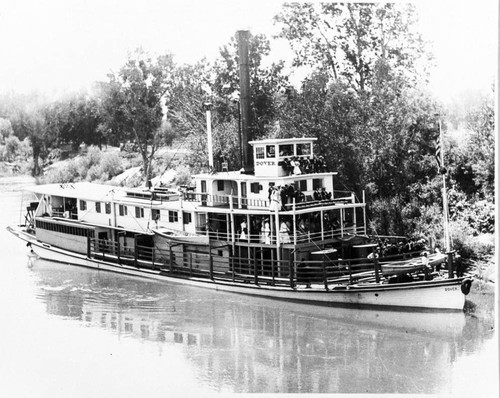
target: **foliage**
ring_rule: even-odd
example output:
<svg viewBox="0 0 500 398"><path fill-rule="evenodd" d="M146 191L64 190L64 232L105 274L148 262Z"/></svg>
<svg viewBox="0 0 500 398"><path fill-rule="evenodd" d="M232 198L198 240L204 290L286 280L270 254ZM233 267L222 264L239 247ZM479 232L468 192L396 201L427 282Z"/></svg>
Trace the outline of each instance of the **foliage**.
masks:
<svg viewBox="0 0 500 398"><path fill-rule="evenodd" d="M274 18L281 28L280 37L285 38L289 41L295 53L295 66L309 65L326 73L335 80L343 80L352 88L359 92L370 91L376 72L377 62L381 60L398 75L415 83L420 72L420 59L427 56L423 50L424 43L415 29L415 8L408 4L383 3L290 3L284 5L282 11Z"/></svg>
<svg viewBox="0 0 500 398"><path fill-rule="evenodd" d="M168 117L173 129L185 147L191 148L191 153L187 160L188 163L198 170L207 169L208 163L206 136L206 117L205 112L206 108L211 101L211 96L208 88L210 85L210 67L204 60L192 66L184 65L176 68L175 79L168 105Z"/></svg>
<svg viewBox="0 0 500 398"><path fill-rule="evenodd" d="M189 168L180 166L182 167L180 167L176 168L175 183L178 186L186 185L190 185L191 183L191 174Z"/></svg>
<svg viewBox="0 0 500 398"><path fill-rule="evenodd" d="M107 181L124 171L123 163L121 158L117 152L103 152L97 147L91 145L85 155L61 163L52 167L44 177L45 183L63 183L83 181Z"/></svg>
<svg viewBox="0 0 500 398"><path fill-rule="evenodd" d="M33 164L32 175L37 176L41 174L41 168L39 160L47 157L50 147L54 140L53 132L50 130L45 122L44 113L43 115L44 109L20 109L11 119L12 128L17 137L28 137L32 150Z"/></svg>
<svg viewBox="0 0 500 398"><path fill-rule="evenodd" d="M471 133L467 145L467 152L469 155L468 163L474 175L474 181L480 190L482 195L493 195L494 191L495 167L495 135L494 137L495 124L494 99L491 97L485 99L467 114L467 128Z"/></svg>
<svg viewBox="0 0 500 398"><path fill-rule="evenodd" d="M152 175L151 163L158 148L165 142L167 127L165 117L165 109L172 86L172 77L174 66L172 55L159 56L154 60L142 50L138 49L128 60L118 73L109 75L109 82L102 85L103 105L103 114L105 129L123 140L130 140L136 143L143 159L143 175L146 180L150 180Z"/></svg>
<svg viewBox="0 0 500 398"><path fill-rule="evenodd" d="M45 114L46 122L48 126L57 136L57 141L59 145L63 143L70 143L75 150L82 142L88 145L97 145L101 148L105 138L103 133L100 127L101 123L101 119L98 99L85 93L77 93L66 98L52 103L48 105Z"/></svg>
<svg viewBox="0 0 500 398"><path fill-rule="evenodd" d="M484 260L492 255L495 249L494 244L491 240L485 239L481 236L477 236L474 230L466 220L458 220L450 223L450 233L452 240L452 247L460 256L466 260Z"/></svg>
<svg viewBox="0 0 500 398"><path fill-rule="evenodd" d="M275 96L288 85L288 79L283 73L284 62L282 61L265 66L265 61L270 53L270 43L265 35L250 35L248 44L249 58L250 92L251 122L249 127L252 131L251 135L256 138L268 134L272 129L276 116ZM214 68L215 79L213 86L214 93L219 99L217 106L219 115L228 117L226 121L238 119L239 108L237 105L239 97L239 69L238 46L236 38L232 37L229 43L220 49L220 57L216 62Z"/></svg>
<svg viewBox="0 0 500 398"><path fill-rule="evenodd" d="M4 143L5 139L14 133L13 132L12 127L10 122L8 119L2 118L0 116L0 143Z"/></svg>

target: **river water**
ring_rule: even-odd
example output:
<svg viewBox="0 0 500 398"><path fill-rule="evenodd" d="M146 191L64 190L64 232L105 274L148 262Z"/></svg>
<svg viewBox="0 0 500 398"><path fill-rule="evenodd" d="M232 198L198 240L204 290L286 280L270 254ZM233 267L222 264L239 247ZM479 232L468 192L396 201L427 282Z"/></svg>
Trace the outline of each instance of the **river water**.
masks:
<svg viewBox="0 0 500 398"><path fill-rule="evenodd" d="M0 397L155 397L209 395L224 393L447 394L458 396L498 397L498 347L495 326L494 296L491 288L478 284L472 289L465 313L422 313L395 311L344 309L300 305L151 281L40 260L29 267L26 246L5 230L5 225L19 222L21 193L16 190L27 181L14 179L0 184L0 235L2 275L0 279Z"/></svg>

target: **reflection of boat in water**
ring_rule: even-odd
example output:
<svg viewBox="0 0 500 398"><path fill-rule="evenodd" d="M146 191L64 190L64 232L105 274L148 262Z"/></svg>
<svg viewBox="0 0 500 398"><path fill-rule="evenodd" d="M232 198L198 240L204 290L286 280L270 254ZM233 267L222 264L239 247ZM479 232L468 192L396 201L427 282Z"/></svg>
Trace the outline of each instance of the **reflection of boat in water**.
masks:
<svg viewBox="0 0 500 398"><path fill-rule="evenodd" d="M209 172L194 176L195 186L175 191L159 186L146 189L122 189L114 186L85 183L40 185L30 189L38 198L28 206L24 227L9 227L9 232L26 241L43 259L217 290L305 303L333 305L404 307L462 310L470 287L470 280L462 278L416 278L402 282L384 277L375 259L367 259L367 250L375 245L367 233L365 200L354 193L335 189L336 172L327 170L326 163L315 151L316 137L252 140L242 121L243 169L231 171L227 166L215 167L210 149ZM359 274L371 270L375 272L372 280L357 281ZM246 95L242 107L242 112L250 112ZM242 33L242 49L247 44ZM407 257L416 253L401 253Z"/></svg>
<svg viewBox="0 0 500 398"><path fill-rule="evenodd" d="M222 314L230 307L238 307L237 312L243 316L256 311L276 315L292 316L315 323L332 322L339 326L373 328L380 330L388 330L392 333L417 334L432 333L434 337L442 337L459 336L465 324L465 316L462 312L418 311L408 312L403 310L369 309L358 310L344 307L328 307L255 298L250 302L239 297L192 288L135 280L125 284L111 276L100 274L98 278L89 278L89 273L84 270L72 271L71 285L60 272L51 273L50 269L62 270L60 265L42 260L38 261L44 263L43 267L37 267L38 273L45 276L53 287L42 284L43 296L53 298L47 302L50 306L49 312L64 316L83 317L83 320L102 325L106 324L106 328L124 331L144 329L144 325L136 320L147 319L149 326L158 329L158 323L177 323L183 315L192 320L198 319L198 330L206 329L206 314ZM189 307L189 314L182 313Z"/></svg>
<svg viewBox="0 0 500 398"><path fill-rule="evenodd" d="M443 369L460 355L460 348L469 337L466 330L471 318L460 312L415 312L375 309L363 310L318 306L257 298L249 300L242 296L172 284L165 284L138 278L131 278L74 267L69 270L64 265L40 260L32 271L39 289L38 298L47 304L47 312L65 318L69 317L91 327L106 329L113 334L159 345L157 351L168 359L170 348L181 348L184 356L195 366L195 373L202 377L233 382L235 391L256 392L280 391L285 392L363 392L345 382L352 377L369 380L378 375L384 379L389 371L392 379L426 379L429 384L416 391L413 384L395 385L384 383L373 387L374 392L432 392L432 384L441 382Z"/></svg>

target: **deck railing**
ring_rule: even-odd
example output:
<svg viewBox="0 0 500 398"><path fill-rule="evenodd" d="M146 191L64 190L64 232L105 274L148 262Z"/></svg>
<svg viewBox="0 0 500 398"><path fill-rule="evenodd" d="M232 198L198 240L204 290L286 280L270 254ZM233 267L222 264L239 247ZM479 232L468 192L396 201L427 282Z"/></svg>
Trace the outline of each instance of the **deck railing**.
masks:
<svg viewBox="0 0 500 398"><path fill-rule="evenodd" d="M364 227L359 225L346 225L343 229L336 227L338 228L325 229L321 231L297 230L297 234L296 243L310 243L339 238L346 235L364 235ZM243 240L241 231L236 231L235 234L235 242L244 243L258 243L276 245L276 235L274 231L270 233L268 239L262 231L260 232L246 233ZM197 227L197 234L207 235L211 239L229 242L233 241L232 232L212 230L206 230L206 227ZM288 233L289 242L294 244L293 230ZM280 237L280 243L283 244L284 236L277 232Z"/></svg>
<svg viewBox="0 0 500 398"><path fill-rule="evenodd" d="M221 256L207 253L186 252L180 255L171 249L161 250L157 248L137 245L133 249L129 247L123 247L117 242L101 239L89 239L88 256L119 264L160 271L165 274L175 276L194 277L240 283L264 284L294 288L298 286L320 285L327 289L340 283L351 283L375 278L374 260L365 259L355 260L330 260L325 257L325 261L305 261L281 260Z"/></svg>
<svg viewBox="0 0 500 398"><path fill-rule="evenodd" d="M230 281L238 283L248 283L292 287L314 285L320 285L327 289L340 283L355 283L356 281L371 280L375 278L374 261L365 259L359 260L343 260L298 262L285 260L280 261L274 260L258 260L254 258L226 257L201 253L186 253L180 258L172 256L172 261L165 265L164 270L166 274L205 278L213 280Z"/></svg>
<svg viewBox="0 0 500 398"><path fill-rule="evenodd" d="M270 202L268 200L240 197L233 195L216 195L204 193L186 192L183 197L183 200L191 202L199 202L202 206L230 208L229 207L247 209L245 208L264 209L269 209ZM356 203L355 197L352 193L341 191L334 191L334 198L322 200L314 200L310 198L300 202L282 204L284 211L292 211L294 205L297 210L311 207L315 207L351 203Z"/></svg>

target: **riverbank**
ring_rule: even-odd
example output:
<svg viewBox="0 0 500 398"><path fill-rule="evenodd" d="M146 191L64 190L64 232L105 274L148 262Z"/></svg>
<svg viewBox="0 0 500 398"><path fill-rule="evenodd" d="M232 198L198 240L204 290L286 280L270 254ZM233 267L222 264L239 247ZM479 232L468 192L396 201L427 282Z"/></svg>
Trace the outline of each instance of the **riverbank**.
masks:
<svg viewBox="0 0 500 398"><path fill-rule="evenodd" d="M497 280L497 264L495 256L491 255L488 259L479 261L468 260L467 265L466 274L481 282L480 293L489 292L494 293ZM11 192L20 191L29 186L36 185L40 180L29 175L13 174L0 174L0 192ZM127 185L133 180L140 180L141 176L140 167L136 166L125 170L108 181L96 181L102 183L109 183L113 185ZM171 169L165 171L158 179L167 184L174 184L179 178L177 171ZM490 234L484 234L476 239L495 246L494 235ZM56 168L62 171L67 163L63 162L59 162ZM479 286L478 282L473 286ZM45 183L44 180L39 183ZM110 152L116 153L115 150Z"/></svg>

